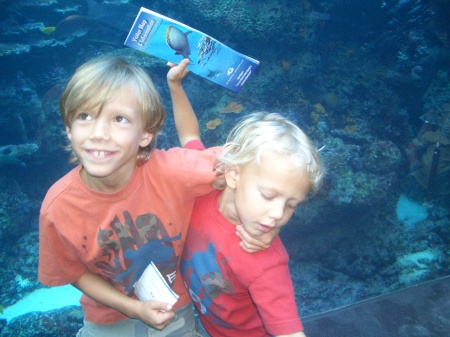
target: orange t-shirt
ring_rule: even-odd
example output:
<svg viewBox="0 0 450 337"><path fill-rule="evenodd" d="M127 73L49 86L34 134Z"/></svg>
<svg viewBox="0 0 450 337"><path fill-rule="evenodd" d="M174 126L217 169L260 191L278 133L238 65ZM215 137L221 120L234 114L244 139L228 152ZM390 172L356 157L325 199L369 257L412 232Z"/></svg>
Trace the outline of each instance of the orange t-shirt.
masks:
<svg viewBox="0 0 450 337"><path fill-rule="evenodd" d="M172 288L180 297L174 307L178 308L188 303L190 299L179 275L179 263L195 198L212 190L210 184L216 176L213 168L219 148L213 148L203 151L175 148L167 151L154 150L149 161L136 169L134 174L126 186L118 192L109 194L91 190L85 185L80 176L80 166L75 168L57 182L49 189L41 207L40 219L39 279L43 284L54 286L72 283L78 280L87 269L100 275L120 291L130 296L134 296L132 287L152 260ZM121 313L101 304L83 295L80 302L85 312L85 319L96 324L109 324L128 318Z"/></svg>

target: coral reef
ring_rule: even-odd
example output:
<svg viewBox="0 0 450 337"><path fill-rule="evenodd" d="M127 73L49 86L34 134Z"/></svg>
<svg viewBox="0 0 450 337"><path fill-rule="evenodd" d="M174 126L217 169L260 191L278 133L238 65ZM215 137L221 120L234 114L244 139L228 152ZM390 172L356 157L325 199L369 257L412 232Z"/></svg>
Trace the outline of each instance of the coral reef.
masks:
<svg viewBox="0 0 450 337"><path fill-rule="evenodd" d="M73 306L69 306L64 308L47 312L32 312L16 318L3 327L0 326L1 335L7 337L38 337L63 336L75 336L83 323L83 312L80 307Z"/></svg>
<svg viewBox="0 0 450 337"><path fill-rule="evenodd" d="M210 130L212 130L217 129L215 128L221 124L221 119L217 118L216 119L209 121L206 123L206 128Z"/></svg>
<svg viewBox="0 0 450 337"><path fill-rule="evenodd" d="M26 195L22 191L19 185L14 181L0 176L0 241L6 244L13 242L22 235L29 230L23 225L30 211L29 201Z"/></svg>
<svg viewBox="0 0 450 337"><path fill-rule="evenodd" d="M11 55L15 55L23 53L29 53L30 51L30 47L29 45L19 44L4 44L0 43L0 57Z"/></svg>
<svg viewBox="0 0 450 337"><path fill-rule="evenodd" d="M323 187L316 196L297 209L290 223L281 234L291 257L291 268L301 314L313 314L448 274L450 267L448 246L450 242L448 140L450 136L450 94L448 1L387 1L383 2L345 1L322 1L168 0L151 2L153 9L203 31L233 48L262 61L256 73L238 95L191 74L183 82L199 119L206 146L222 144L239 117L258 110L279 112L299 125L318 146L327 171ZM0 121L0 246L0 304L9 305L40 285L36 281L39 207L48 187L71 168L62 147L66 140L58 112L58 99L68 78L75 68L88 59L102 55L121 56L148 69L169 113L163 131L158 137L158 148L178 146L166 80L167 67L163 61L121 46L138 9L129 1L81 1L75 5L72 0L44 1L3 1L4 10L0 14L0 107L2 114ZM80 308L68 308L60 312L30 314L1 328L1 335L54 336L62 325L68 335L74 335L82 321ZM428 218L416 224L413 231L396 217L396 204L402 194L427 207ZM436 142L442 145L435 183L438 188L433 194L427 190ZM420 132L425 121L433 128Z"/></svg>
<svg viewBox="0 0 450 337"><path fill-rule="evenodd" d="M391 141L379 140L380 141L375 141L368 145L366 151L363 155L364 161L364 167L367 171L378 174L387 174L391 172L398 172L400 165L402 157L400 149ZM380 165L381 162L384 165Z"/></svg>
<svg viewBox="0 0 450 337"><path fill-rule="evenodd" d="M239 104L235 102L231 102L225 107L219 110L219 113L240 113L243 109L243 108L242 104Z"/></svg>
<svg viewBox="0 0 450 337"><path fill-rule="evenodd" d="M0 252L3 263L0 267L0 278L2 290L0 297L0 303L6 307L14 303L30 292L42 286L38 282L36 273L38 262L38 233L36 230L22 235L20 239L16 241L11 236L10 240L16 244L9 248ZM36 219L33 228L37 227Z"/></svg>

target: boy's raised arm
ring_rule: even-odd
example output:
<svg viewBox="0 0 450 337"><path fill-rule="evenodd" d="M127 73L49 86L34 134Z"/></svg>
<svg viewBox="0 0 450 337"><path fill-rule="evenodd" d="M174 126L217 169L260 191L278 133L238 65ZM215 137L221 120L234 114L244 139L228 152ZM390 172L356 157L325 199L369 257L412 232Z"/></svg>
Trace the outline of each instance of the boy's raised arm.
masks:
<svg viewBox="0 0 450 337"><path fill-rule="evenodd" d="M181 146L184 147L186 143L192 140L200 140L200 131L198 121L190 102L182 86L182 81L188 72L186 68L190 61L189 59L183 59L178 66L170 62L167 64L171 68L167 75L167 79L173 105L174 119Z"/></svg>

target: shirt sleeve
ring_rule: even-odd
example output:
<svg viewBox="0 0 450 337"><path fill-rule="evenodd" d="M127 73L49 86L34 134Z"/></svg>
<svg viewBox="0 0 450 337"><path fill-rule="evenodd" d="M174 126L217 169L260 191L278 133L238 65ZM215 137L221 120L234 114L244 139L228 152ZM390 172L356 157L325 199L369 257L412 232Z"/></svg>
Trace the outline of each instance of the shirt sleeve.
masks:
<svg viewBox="0 0 450 337"><path fill-rule="evenodd" d="M40 282L46 285L53 286L59 286L75 282L82 276L86 269L85 265L82 263L74 246L64 238L54 225L49 219L47 214L40 214L39 242L39 260L38 277Z"/></svg>
<svg viewBox="0 0 450 337"><path fill-rule="evenodd" d="M205 147L201 140L191 140L185 144L184 148L188 149L199 150L205 150Z"/></svg>
<svg viewBox="0 0 450 337"><path fill-rule="evenodd" d="M250 285L249 290L264 324L266 331L272 335L283 335L303 331L303 327L300 319L298 315L297 307L295 302L294 289L287 264L283 263L267 270L263 273Z"/></svg>
<svg viewBox="0 0 450 337"><path fill-rule="evenodd" d="M182 180L185 187L190 191L187 193L196 197L209 193L213 190L211 184L217 176L217 170L215 170L215 165L217 160L217 156L221 151L221 147L212 147L201 151L189 149L180 149L175 151L181 150L182 155L179 159L181 164L173 168L177 171L176 175Z"/></svg>

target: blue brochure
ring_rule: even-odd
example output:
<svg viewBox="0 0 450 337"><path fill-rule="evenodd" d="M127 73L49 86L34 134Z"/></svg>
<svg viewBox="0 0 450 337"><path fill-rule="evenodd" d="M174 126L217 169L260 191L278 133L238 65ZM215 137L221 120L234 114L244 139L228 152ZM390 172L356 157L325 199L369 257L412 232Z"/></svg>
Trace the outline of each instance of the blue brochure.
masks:
<svg viewBox="0 0 450 337"><path fill-rule="evenodd" d="M189 58L191 61L187 69L194 73L238 93L250 77L255 71L260 62L235 51L222 43L203 33L179 22L144 8L141 8L124 44L142 52L177 64L184 58Z"/></svg>

